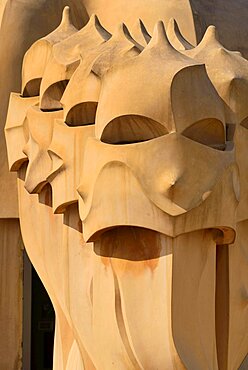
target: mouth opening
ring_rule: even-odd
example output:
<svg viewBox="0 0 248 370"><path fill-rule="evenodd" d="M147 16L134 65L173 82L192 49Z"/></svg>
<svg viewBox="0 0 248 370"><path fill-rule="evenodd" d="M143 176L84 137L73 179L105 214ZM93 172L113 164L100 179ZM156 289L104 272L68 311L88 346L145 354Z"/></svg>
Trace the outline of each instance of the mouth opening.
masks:
<svg viewBox="0 0 248 370"><path fill-rule="evenodd" d="M157 259L160 257L169 253L165 247L166 243L162 241L166 236L156 231L140 227L132 226L118 226L101 232L94 244L94 250L97 255L104 257L116 258L134 261L143 261Z"/></svg>

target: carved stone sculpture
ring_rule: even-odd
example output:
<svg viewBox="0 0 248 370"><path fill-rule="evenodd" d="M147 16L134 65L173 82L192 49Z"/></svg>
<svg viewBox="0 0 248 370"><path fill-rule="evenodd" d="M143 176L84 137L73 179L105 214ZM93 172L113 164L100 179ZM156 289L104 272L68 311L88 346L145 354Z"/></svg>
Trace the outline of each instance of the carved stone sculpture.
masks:
<svg viewBox="0 0 248 370"><path fill-rule="evenodd" d="M52 33L33 44L24 57L21 94L12 93L5 127L10 170L17 171L21 231L28 254L51 298L56 314L54 370L105 369L182 369L197 370L238 369L248 352L248 313L247 309L248 275L248 161L245 153L248 141L248 62L239 53L226 50L219 41L214 27L209 27L202 41L195 47L183 37L176 22L170 19L166 31L163 21L158 21L151 36L141 20L135 29L135 40L124 23L119 25L111 33L102 26L97 16L92 15L87 25L78 31L71 23L69 9L65 8L61 25Z"/></svg>

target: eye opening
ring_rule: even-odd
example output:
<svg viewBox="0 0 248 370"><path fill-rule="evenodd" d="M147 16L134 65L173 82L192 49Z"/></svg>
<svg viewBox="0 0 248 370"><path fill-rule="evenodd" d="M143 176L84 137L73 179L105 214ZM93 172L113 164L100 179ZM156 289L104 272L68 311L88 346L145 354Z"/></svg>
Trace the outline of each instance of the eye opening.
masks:
<svg viewBox="0 0 248 370"><path fill-rule="evenodd" d="M61 103L60 101L64 92L69 81L70 80L61 80L49 86L45 91L41 99L41 103L40 106L41 110L46 111L51 111L61 109L63 108Z"/></svg>
<svg viewBox="0 0 248 370"><path fill-rule="evenodd" d="M65 123L69 126L75 127L76 126L90 125L94 125L95 123L96 112L98 103L93 101L91 102L86 102L80 103L72 107L67 114L65 119Z"/></svg>
<svg viewBox="0 0 248 370"><path fill-rule="evenodd" d="M183 131L181 134L188 138L201 144L206 145L214 149L221 150L225 150L226 146L225 133L225 129L223 124L220 120L213 118L208 118L200 120L194 123Z"/></svg>
<svg viewBox="0 0 248 370"><path fill-rule="evenodd" d="M120 145L136 143L146 141L168 134L167 128L160 123L148 117L132 114L134 115L125 115L117 117L112 120L107 124L102 133L101 137L101 141L110 144Z"/></svg>
<svg viewBox="0 0 248 370"><path fill-rule="evenodd" d="M42 79L40 78L36 78L29 81L28 81L23 90L22 97L24 98L28 97L32 97L39 96L40 92L40 87Z"/></svg>

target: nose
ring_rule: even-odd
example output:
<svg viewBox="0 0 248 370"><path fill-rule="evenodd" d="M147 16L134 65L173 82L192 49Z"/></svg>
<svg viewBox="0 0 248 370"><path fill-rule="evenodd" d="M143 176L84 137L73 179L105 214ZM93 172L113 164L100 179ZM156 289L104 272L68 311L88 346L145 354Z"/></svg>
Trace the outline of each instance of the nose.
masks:
<svg viewBox="0 0 248 370"><path fill-rule="evenodd" d="M180 192L180 183L182 182L183 172L178 170L177 173L173 173L173 168L171 168L171 173L165 174L159 179L158 178L158 183L159 189L157 189L160 194L175 204L177 203L177 198Z"/></svg>

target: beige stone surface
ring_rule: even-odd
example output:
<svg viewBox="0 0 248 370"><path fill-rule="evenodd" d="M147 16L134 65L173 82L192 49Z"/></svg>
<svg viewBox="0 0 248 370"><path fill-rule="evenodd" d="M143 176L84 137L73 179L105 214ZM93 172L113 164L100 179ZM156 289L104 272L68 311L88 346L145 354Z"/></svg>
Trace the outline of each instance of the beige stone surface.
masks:
<svg viewBox="0 0 248 370"><path fill-rule="evenodd" d="M3 16L3 15L5 8L6 4L8 0L1 0L0 5L0 24L1 24Z"/></svg>
<svg viewBox="0 0 248 370"><path fill-rule="evenodd" d="M21 348L22 344L22 301L23 289L22 285L23 281L22 274L22 251L23 247L19 224L19 221L15 219L2 219L0 222L0 259L1 263L0 276L0 329L2 334L0 340L0 368L6 370L21 370L22 366L22 352Z"/></svg>
<svg viewBox="0 0 248 370"><path fill-rule="evenodd" d="M62 11L65 5L71 5L73 20L77 28L82 27L87 21L88 17L83 5L73 0L69 1L50 1L32 1L28 0L22 1L14 1L8 0L4 6L4 14L1 25L0 40L0 73L1 77L0 98L1 103L0 124L1 169L0 180L0 199L1 207L0 218L18 217L17 197L16 188L16 175L8 173L6 150L6 146L3 132L7 111L10 92L20 92L21 80L21 67L24 54L34 41L45 35L55 28L59 23Z"/></svg>
<svg viewBox="0 0 248 370"><path fill-rule="evenodd" d="M15 103L21 91L21 67L24 54L34 41L47 34L59 24L62 10L67 3L71 6L74 23L79 28L87 22L88 17L83 6L72 1L66 2L50 1L8 1L2 0L0 4L0 73L1 77L0 92L0 138L1 158L0 163L1 167L0 180L0 199L1 209L0 213L1 233L0 260L1 270L0 283L1 287L0 314L1 329L2 335L0 343L0 368L4 370L14 370L21 369L21 362L22 352L21 348L22 336L22 255L20 248L20 232L18 220L12 220L18 216L18 206L16 186L16 177L14 173L9 173L5 139L3 129L5 124L10 92L19 92L11 101L13 115L8 116L8 123L16 122L14 116L23 111L15 109ZM18 135L14 135L11 140L14 146L18 146L22 154L22 144L18 140ZM29 98L23 103L32 105L36 98ZM32 104L26 101L32 99ZM9 158L10 162L16 159Z"/></svg>
<svg viewBox="0 0 248 370"><path fill-rule="evenodd" d="M152 2L146 0L146 3L138 1L127 3L119 0L114 3L110 2L87 0L81 2L74 0L67 2L55 0L50 2L42 1L38 2L26 1L20 2L4 1L0 2L1 14L5 13L1 28L1 57L0 61L2 81L1 96L1 128L4 125L9 94L12 91L20 91L20 73L21 63L24 53L33 42L53 29L58 23L63 6L70 5L72 9L74 23L77 27L81 27L93 13L97 13L105 27L113 32L117 24L124 21L128 25L136 39L143 43L144 39L137 26L139 17L145 22L148 32L152 33L153 27L157 20L161 19L172 28L170 18L176 18L183 35L193 44L200 40L206 28L210 23L214 23L218 28L221 39L226 47L240 50L247 57L246 42L247 35L246 24L246 8L244 0L234 2L230 0L225 2L225 7L220 6L217 1L209 3L190 0L161 2L157 0ZM2 136L1 147L3 151L1 171L1 194L6 194L2 202L5 206L1 208L2 217L17 217L17 199L14 190L9 196L8 188L15 188L15 176L7 172L4 141ZM51 86L50 93L55 94L60 94L64 84L58 80L57 86ZM168 34L170 41L176 40L171 29ZM8 34L13 35L12 42L8 42ZM92 105L93 112L96 109ZM7 72L11 70L11 75Z"/></svg>
<svg viewBox="0 0 248 370"><path fill-rule="evenodd" d="M24 243L30 258L46 288L54 306L57 320L55 339L54 370L87 369L141 369L238 370L248 351L247 318L247 155L247 113L248 62L239 53L227 50L218 38L214 27L209 27L202 41L194 48L194 16L188 2L183 2L180 12L178 2L154 2L153 11L137 0L124 13L122 0L114 2L88 1L84 3L90 19L85 27L76 32L66 8L61 24L54 32L34 43L24 57L22 95L12 94L5 128L10 170L18 172L19 215ZM134 24L137 14L143 20ZM179 25L169 18L174 14ZM156 22L160 13L164 22Z"/></svg>
<svg viewBox="0 0 248 370"><path fill-rule="evenodd" d="M155 0L139 0L133 1L117 0L114 2L111 0L84 0L85 6L90 17L94 13L99 16L104 26L112 33L116 24L124 22L133 33L136 39L138 38L135 25L138 19L142 19L147 29L151 34L156 21L161 20L167 25L171 17L176 19L184 36L190 43L194 45L199 42L204 34L207 27L214 24L219 30L221 40L228 49L241 51L246 58L248 57L247 40L248 33L247 26L247 22L248 12L246 0L227 0L223 3L217 0L169 0L165 1Z"/></svg>
<svg viewBox="0 0 248 370"><path fill-rule="evenodd" d="M234 0L227 0L223 3L219 1L206 0L202 1L196 0L189 0L194 19L194 23L197 40L199 42L204 34L207 27L211 25L216 26L220 35L220 38L225 47L231 50L239 50L247 60L248 57L248 52L246 40L248 33L246 22L248 16L248 12L246 0L232 1Z"/></svg>

